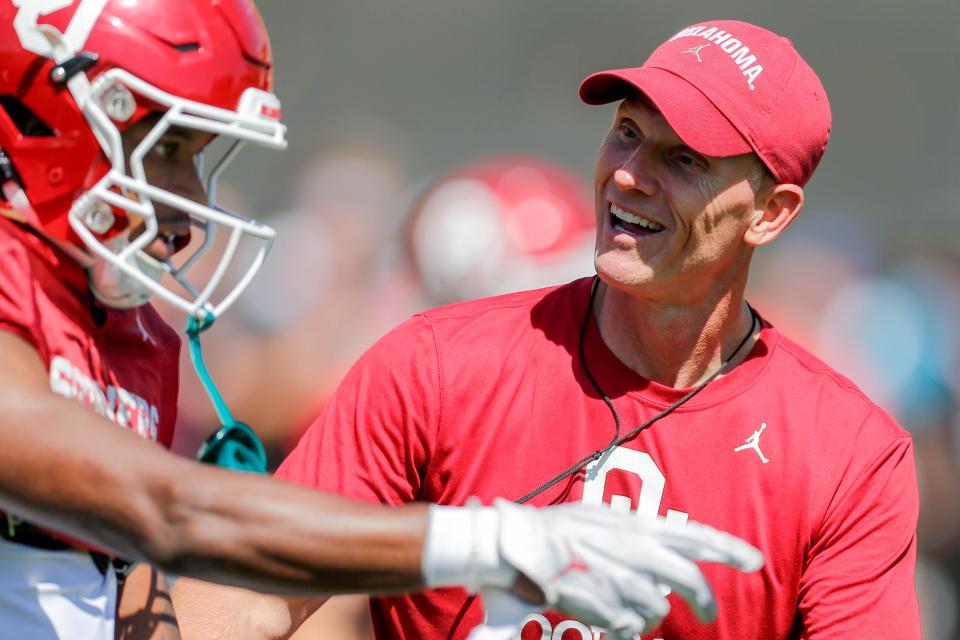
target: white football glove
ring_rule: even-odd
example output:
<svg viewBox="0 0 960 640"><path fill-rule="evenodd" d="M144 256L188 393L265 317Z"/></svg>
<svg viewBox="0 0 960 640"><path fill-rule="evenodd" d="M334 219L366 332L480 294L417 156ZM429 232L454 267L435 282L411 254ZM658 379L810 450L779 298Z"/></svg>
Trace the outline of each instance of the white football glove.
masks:
<svg viewBox="0 0 960 640"><path fill-rule="evenodd" d="M429 531L424 552L424 577L428 587L462 585L472 592L483 590L490 628L477 632L493 638L495 628L508 629L533 610L552 609L586 624L607 628L610 637L625 640L656 628L669 610L665 586L687 601L700 620L707 622L716 617L716 604L711 591L695 561L719 562L747 572L762 568L763 555L743 540L696 523L674 524L572 503L539 509L498 499L493 507L431 507ZM509 593L519 571L543 591L544 603L525 603Z"/></svg>

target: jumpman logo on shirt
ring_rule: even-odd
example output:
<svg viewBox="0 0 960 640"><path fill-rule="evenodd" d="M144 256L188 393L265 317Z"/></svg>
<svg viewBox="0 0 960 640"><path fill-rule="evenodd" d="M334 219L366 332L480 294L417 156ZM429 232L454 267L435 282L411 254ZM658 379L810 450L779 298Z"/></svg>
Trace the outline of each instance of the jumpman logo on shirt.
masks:
<svg viewBox="0 0 960 640"><path fill-rule="evenodd" d="M681 52L681 54L685 54L690 53L696 55L697 61L702 63L702 59L700 55L700 51L705 48L711 46L710 44L702 44L690 48L686 50Z"/></svg>
<svg viewBox="0 0 960 640"><path fill-rule="evenodd" d="M760 458L763 464L765 464L769 462L761 450L759 444L760 436L766 427L765 421L761 426L759 430L754 432L751 436L745 439L745 444L739 446L734 449L734 452L738 452L747 449L754 449Z"/></svg>

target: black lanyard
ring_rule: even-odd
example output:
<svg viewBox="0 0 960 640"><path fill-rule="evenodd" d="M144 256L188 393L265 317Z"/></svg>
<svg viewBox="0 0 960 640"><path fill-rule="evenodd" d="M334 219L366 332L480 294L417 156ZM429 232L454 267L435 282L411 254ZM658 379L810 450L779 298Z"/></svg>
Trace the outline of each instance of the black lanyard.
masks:
<svg viewBox="0 0 960 640"><path fill-rule="evenodd" d="M594 388L611 411L615 424L615 435L608 445L580 459L569 468L514 502L521 504L526 502L568 477L578 472L592 462L597 460L610 450L632 439L639 433L668 415L688 401L701 391L720 374L748 342L756 329L759 317L750 305L751 324L750 329L728 358L723 361L719 367L698 385L673 404L638 426L622 437L620 436L621 426L620 417L611 400L602 389L589 369L585 354L585 339L600 280L595 276L592 283L589 302L581 326L579 336L579 358L584 372Z"/></svg>

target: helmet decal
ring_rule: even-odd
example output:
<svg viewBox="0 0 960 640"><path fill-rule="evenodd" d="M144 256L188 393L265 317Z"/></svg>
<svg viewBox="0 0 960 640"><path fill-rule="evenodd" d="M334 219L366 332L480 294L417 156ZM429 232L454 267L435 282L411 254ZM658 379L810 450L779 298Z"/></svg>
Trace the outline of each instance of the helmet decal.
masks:
<svg viewBox="0 0 960 640"><path fill-rule="evenodd" d="M74 5L77 0L13 0L13 5L19 9L14 20L14 27L24 49L46 57L53 57L53 47L39 29L39 18ZM64 41L74 51L82 50L107 0L80 0L75 13L64 33Z"/></svg>

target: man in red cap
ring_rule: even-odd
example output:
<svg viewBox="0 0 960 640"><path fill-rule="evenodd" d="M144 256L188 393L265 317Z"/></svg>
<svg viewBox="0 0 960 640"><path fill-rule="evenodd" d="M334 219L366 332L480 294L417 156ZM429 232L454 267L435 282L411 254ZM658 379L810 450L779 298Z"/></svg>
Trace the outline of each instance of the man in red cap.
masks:
<svg viewBox="0 0 960 640"><path fill-rule="evenodd" d="M611 127L601 144L596 165L596 276L564 286L453 305L417 315L380 341L357 363L325 410L278 472L281 477L317 488L388 505L424 500L453 505L502 496L539 505L570 501L597 504L674 524L698 520L738 536L763 550L767 562L760 573L738 573L721 566L703 567L719 604L715 621L703 625L673 592L670 611L650 608L646 638L702 640L869 638L919 639L919 613L914 587L915 532L918 504L911 440L905 432L850 382L785 337L745 301L745 289L753 251L775 240L801 212L806 185L827 147L831 120L826 94L817 76L785 38L744 22L710 21L688 26L659 47L642 66L591 74L579 92L588 104L619 102ZM478 603L458 588L371 600L378 638L459 639L483 616ZM506 637L563 640L603 637L585 621L531 612ZM503 613L495 599L486 599L490 615ZM639 584L634 597L642 600L651 586Z"/></svg>

